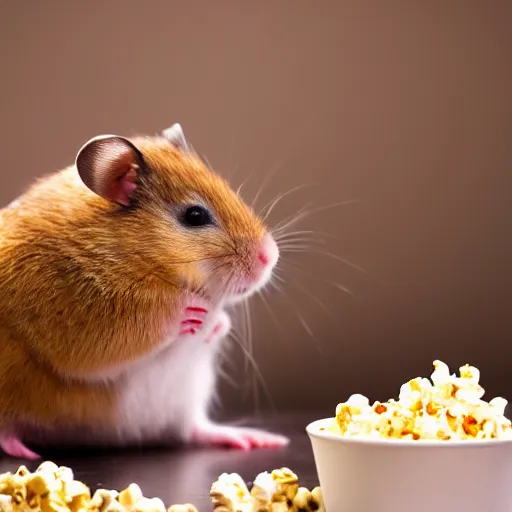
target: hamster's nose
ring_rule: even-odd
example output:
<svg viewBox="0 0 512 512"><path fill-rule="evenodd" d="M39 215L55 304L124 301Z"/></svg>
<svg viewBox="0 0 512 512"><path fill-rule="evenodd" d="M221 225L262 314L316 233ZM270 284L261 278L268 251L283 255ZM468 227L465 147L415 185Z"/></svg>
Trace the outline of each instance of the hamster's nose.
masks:
<svg viewBox="0 0 512 512"><path fill-rule="evenodd" d="M261 263L266 266L269 263L270 259L269 257L264 249L260 249L259 253L258 254L258 258Z"/></svg>
<svg viewBox="0 0 512 512"><path fill-rule="evenodd" d="M279 256L279 252L278 247L274 239L270 233L267 233L263 238L258 249L257 256L258 261L264 268L268 267L273 268L276 264L278 260Z"/></svg>

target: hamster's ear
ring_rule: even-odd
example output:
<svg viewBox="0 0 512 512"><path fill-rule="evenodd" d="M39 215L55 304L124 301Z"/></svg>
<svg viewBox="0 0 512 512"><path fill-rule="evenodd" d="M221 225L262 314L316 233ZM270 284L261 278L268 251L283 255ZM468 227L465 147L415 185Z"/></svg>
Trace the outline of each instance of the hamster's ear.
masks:
<svg viewBox="0 0 512 512"><path fill-rule="evenodd" d="M172 145L181 150L187 153L190 149L181 126L179 123L175 123L170 127L162 131L161 135L169 141Z"/></svg>
<svg viewBox="0 0 512 512"><path fill-rule="evenodd" d="M92 138L78 152L75 163L79 174L84 184L96 194L106 199L126 206L130 205L132 196L137 187L137 180L142 156L138 149L129 141L123 137L112 135L103 135Z"/></svg>

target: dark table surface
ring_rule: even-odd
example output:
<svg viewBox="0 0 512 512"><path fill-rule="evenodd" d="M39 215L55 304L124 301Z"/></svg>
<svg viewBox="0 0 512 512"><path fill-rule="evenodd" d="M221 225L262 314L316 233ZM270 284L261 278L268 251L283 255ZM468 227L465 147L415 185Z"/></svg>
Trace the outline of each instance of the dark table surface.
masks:
<svg viewBox="0 0 512 512"><path fill-rule="evenodd" d="M75 478L85 483L93 490L100 488L122 490L134 481L140 486L145 496L161 498L167 506L177 503L193 503L200 512L212 511L209 495L210 486L222 472L237 472L247 481L252 481L259 472L287 466L298 475L301 484L311 489L318 483L310 442L305 430L306 424L322 416L314 413L299 413L274 415L253 420L250 426L265 426L265 428L289 436L292 441L286 448L275 450L255 450L248 452L217 449L168 449L164 448L110 452L87 452L45 453L44 460L51 460L57 464L71 467L75 474ZM39 464L5 458L0 461L0 472L15 471L22 463L32 470Z"/></svg>

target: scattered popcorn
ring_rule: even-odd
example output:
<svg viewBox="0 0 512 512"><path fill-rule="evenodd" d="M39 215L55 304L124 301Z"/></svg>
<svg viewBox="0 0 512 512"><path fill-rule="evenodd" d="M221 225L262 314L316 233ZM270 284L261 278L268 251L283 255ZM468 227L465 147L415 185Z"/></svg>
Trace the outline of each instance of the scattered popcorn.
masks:
<svg viewBox="0 0 512 512"><path fill-rule="evenodd" d="M211 487L210 494L215 512L253 512L253 499L246 484L239 474L233 473L232 474L224 473L219 476L218 480L213 483Z"/></svg>
<svg viewBox="0 0 512 512"><path fill-rule="evenodd" d="M316 511L325 512L320 486L310 491L303 487L299 487L298 478L289 468L282 468L271 472L263 472L256 476L250 491L239 474L222 474L212 486L210 493L214 507L214 512L305 512Z"/></svg>
<svg viewBox="0 0 512 512"><path fill-rule="evenodd" d="M353 395L344 403L340 403L336 409L336 417L329 430L344 437L393 438L415 440L459 440L512 438L512 422L504 415L508 401L498 396L489 402L482 399L485 392L479 383L480 371L476 368L466 364L459 369L459 376L450 373L448 366L437 359L433 364L434 368L430 379L417 377L402 385L397 400L391 399L385 403L375 402L372 406L367 398L360 394Z"/></svg>
<svg viewBox="0 0 512 512"><path fill-rule="evenodd" d="M0 475L0 512L198 512L193 504L172 505L166 510L164 503L158 498L148 498L144 496L140 487L133 483L120 492L113 490L97 489L92 496L89 488L83 483L75 479L72 470L66 467L59 467L51 462L43 462L33 474L24 466L20 466L16 473L5 473ZM298 476L286 467L269 472L262 472L256 477L250 491L240 475L223 473L211 487L210 495L215 512L325 512L320 486L310 491L304 487L299 487ZM503 403L496 401L494 407L498 408L503 407Z"/></svg>
<svg viewBox="0 0 512 512"><path fill-rule="evenodd" d="M140 487L134 483L119 493L113 490L98 489L92 496L89 488L83 483L74 479L72 469L65 467L59 467L51 462L43 462L33 474L24 466L20 466L16 473L5 473L0 476L0 512L197 512L196 508L188 504L171 506L167 511L163 502L158 498L150 498L144 497Z"/></svg>

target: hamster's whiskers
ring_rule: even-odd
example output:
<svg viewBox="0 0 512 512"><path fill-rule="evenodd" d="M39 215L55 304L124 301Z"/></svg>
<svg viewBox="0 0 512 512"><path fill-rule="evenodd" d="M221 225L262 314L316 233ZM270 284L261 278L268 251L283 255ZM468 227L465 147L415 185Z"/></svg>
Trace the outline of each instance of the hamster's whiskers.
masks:
<svg viewBox="0 0 512 512"><path fill-rule="evenodd" d="M273 236L277 239L290 228L299 222L311 216L336 207L345 206L352 204L358 204L359 200L347 200L333 203L310 210L311 204L308 204L301 208L296 212L278 223L271 230ZM333 235L326 235L329 236Z"/></svg>
<svg viewBox="0 0 512 512"><path fill-rule="evenodd" d="M242 333L237 327L233 327L229 337L241 351L244 357L245 370L244 373L248 376L251 372L248 371L249 367L252 368L253 373L249 382L249 388L253 393L253 397L257 409L259 401L258 388L258 384L260 385L273 410L275 407L272 397L259 366L254 357L252 347L247 347L243 340L246 338L244 331L244 323L241 327ZM248 319L243 313L244 320Z"/></svg>
<svg viewBox="0 0 512 512"><path fill-rule="evenodd" d="M279 321L277 317L271 307L266 297L265 298L265 293L268 293L268 288L263 288L265 289L258 291L258 295L267 310L271 316L277 327L282 331L282 325ZM271 280L269 283L272 287L280 292L284 291L278 285Z"/></svg>
<svg viewBox="0 0 512 512"><path fill-rule="evenodd" d="M263 222L266 222L274 208L278 205L280 201L289 195L295 192L303 189L309 187L317 185L316 182L312 184L305 184L299 185L287 191L280 194L271 201L264 206L259 213L259 216L262 217Z"/></svg>
<svg viewBox="0 0 512 512"><path fill-rule="evenodd" d="M323 278L306 270L304 267L295 261L288 260L286 263L290 266L299 271L304 275L308 275L316 280L321 281L342 291L351 296L355 296L354 292L353 292L345 286L337 282ZM290 280L292 284L295 282Z"/></svg>
<svg viewBox="0 0 512 512"><path fill-rule="evenodd" d="M254 198L251 204L251 208L255 208L256 203L259 197L265 188L270 182L286 165L291 159L291 153L289 155L283 158L270 168L266 174L266 178L262 181Z"/></svg>

